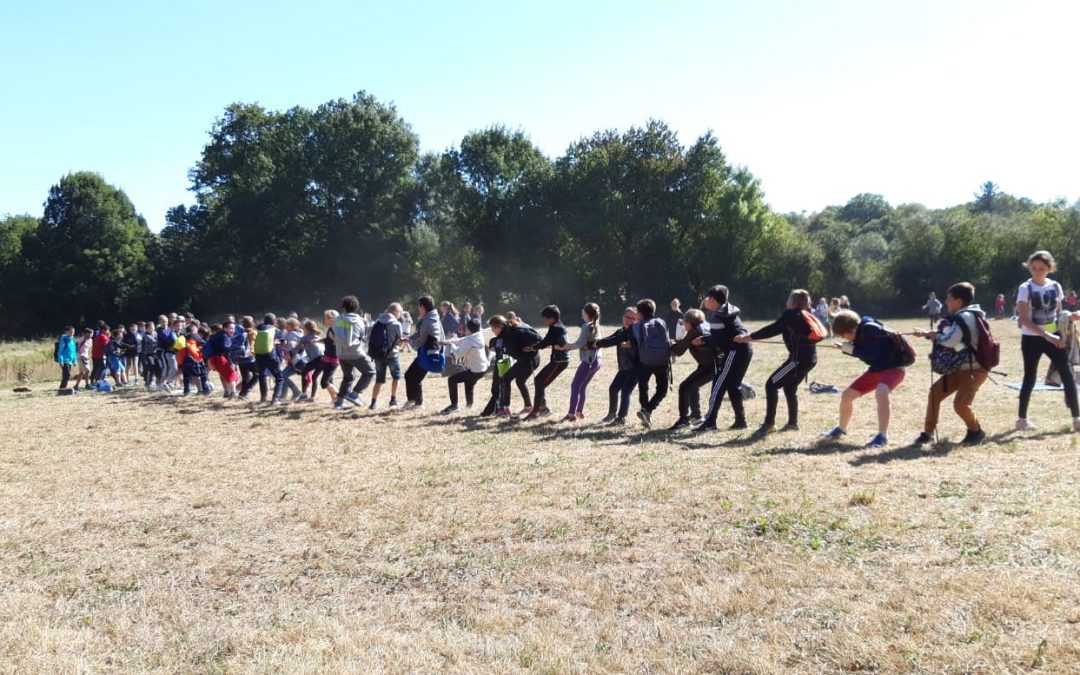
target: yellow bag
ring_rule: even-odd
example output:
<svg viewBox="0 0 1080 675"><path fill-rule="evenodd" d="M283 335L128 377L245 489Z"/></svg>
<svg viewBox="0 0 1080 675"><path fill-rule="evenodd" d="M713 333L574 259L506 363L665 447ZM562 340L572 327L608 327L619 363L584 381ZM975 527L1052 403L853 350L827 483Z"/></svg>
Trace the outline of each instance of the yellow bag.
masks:
<svg viewBox="0 0 1080 675"><path fill-rule="evenodd" d="M184 350L187 344L186 339L183 335L177 335L175 339L172 348L174 352L180 352Z"/></svg>

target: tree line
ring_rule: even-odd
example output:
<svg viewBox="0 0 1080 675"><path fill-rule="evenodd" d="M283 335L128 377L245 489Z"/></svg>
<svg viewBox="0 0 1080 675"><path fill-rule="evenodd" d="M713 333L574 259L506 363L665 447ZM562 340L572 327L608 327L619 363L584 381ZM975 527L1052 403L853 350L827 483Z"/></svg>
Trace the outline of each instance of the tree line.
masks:
<svg viewBox="0 0 1080 675"><path fill-rule="evenodd" d="M259 105L238 103L226 107L190 175L193 203L171 208L161 233L152 233L125 193L91 171L68 174L49 190L42 216L9 216L0 221L0 333L9 337L42 334L64 324L150 317L167 310L191 310L202 316L283 308L311 311L334 305L344 293L359 293L369 311L423 293L527 311L551 302L572 307L591 299L611 313L639 296L694 302L707 285L723 281L751 315L771 316L792 287L806 287L816 296L847 294L860 309L886 315L911 313L932 289L941 291L956 280L972 280L986 303L998 292L1009 294L1025 275L1018 262L1035 248L1050 248L1061 261L1060 281L1068 287L1080 272L1080 203L1039 203L1005 194L988 181L969 203L939 210L912 204L892 206L881 195L863 194L811 215L776 213L769 208L757 179L745 168L731 165L712 132L685 146L661 120L623 131L607 130L580 139L554 160L542 153L522 131L496 126L466 134L458 146L439 153L421 153L418 137L393 107L363 92L310 109L268 110Z"/></svg>

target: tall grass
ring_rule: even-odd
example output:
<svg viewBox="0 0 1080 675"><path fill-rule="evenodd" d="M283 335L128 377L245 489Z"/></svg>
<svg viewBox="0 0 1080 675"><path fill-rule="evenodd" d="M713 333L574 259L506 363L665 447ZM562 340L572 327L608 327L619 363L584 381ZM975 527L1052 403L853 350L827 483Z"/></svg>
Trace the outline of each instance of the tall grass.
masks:
<svg viewBox="0 0 1080 675"><path fill-rule="evenodd" d="M4 342L0 343L0 385L6 385L27 382L39 382L59 377L58 367L53 360L53 339L43 339L34 341Z"/></svg>

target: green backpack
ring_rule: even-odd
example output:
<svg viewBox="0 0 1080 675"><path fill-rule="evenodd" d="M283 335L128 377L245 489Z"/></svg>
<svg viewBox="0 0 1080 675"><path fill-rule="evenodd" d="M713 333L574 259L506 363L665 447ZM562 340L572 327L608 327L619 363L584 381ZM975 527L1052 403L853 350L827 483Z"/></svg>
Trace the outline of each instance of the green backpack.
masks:
<svg viewBox="0 0 1080 675"><path fill-rule="evenodd" d="M273 326L267 329L260 329L257 333L254 346L254 353L257 355L267 355L274 351L276 339L276 327Z"/></svg>

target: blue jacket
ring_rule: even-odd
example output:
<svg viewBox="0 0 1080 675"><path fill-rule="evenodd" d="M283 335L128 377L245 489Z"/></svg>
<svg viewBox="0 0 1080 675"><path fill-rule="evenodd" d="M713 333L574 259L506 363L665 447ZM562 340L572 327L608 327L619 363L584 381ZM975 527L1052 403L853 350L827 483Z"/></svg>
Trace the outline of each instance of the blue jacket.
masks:
<svg viewBox="0 0 1080 675"><path fill-rule="evenodd" d="M59 337L59 347L57 357L57 361L62 365L74 365L77 361L77 352L75 338L64 333Z"/></svg>
<svg viewBox="0 0 1080 675"><path fill-rule="evenodd" d="M158 328L156 332L157 346L159 350L168 351L172 350L176 337L175 332L170 328Z"/></svg>
<svg viewBox="0 0 1080 675"><path fill-rule="evenodd" d="M232 347L233 338L231 338L223 330L211 336L210 336L204 349L204 358L212 356L228 356ZM243 338L243 334L238 331L234 331L234 337L239 334Z"/></svg>
<svg viewBox="0 0 1080 675"><path fill-rule="evenodd" d="M883 328L881 324L871 317L865 315L861 320L852 343L853 347L851 354L868 365L870 372L877 372L898 367L898 357L897 350L893 340Z"/></svg>

